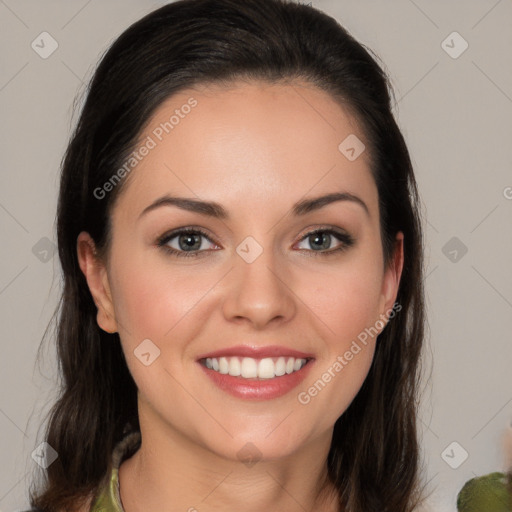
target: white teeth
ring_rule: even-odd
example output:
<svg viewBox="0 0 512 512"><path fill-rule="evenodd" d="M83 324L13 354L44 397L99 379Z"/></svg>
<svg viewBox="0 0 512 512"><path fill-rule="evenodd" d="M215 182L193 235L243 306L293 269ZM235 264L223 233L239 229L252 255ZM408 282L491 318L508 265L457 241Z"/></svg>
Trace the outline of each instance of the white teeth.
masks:
<svg viewBox="0 0 512 512"><path fill-rule="evenodd" d="M259 378L265 378L263 379L273 378L275 374L274 375L275 368L274 364L271 358L264 358L259 362L258 369L258 374Z"/></svg>
<svg viewBox="0 0 512 512"><path fill-rule="evenodd" d="M229 375L233 376L237 376L241 375L241 368L240 361L236 358L231 358L229 361L229 372L228 370Z"/></svg>
<svg viewBox="0 0 512 512"><path fill-rule="evenodd" d="M219 360L219 372L222 374L228 374L229 370L229 363L227 359L228 358L222 357Z"/></svg>
<svg viewBox="0 0 512 512"><path fill-rule="evenodd" d="M241 370L240 375L245 378L256 378L258 375L258 363L254 358L243 357L241 365ZM236 360L239 358L231 358Z"/></svg>
<svg viewBox="0 0 512 512"><path fill-rule="evenodd" d="M285 374L286 370L286 362L284 358L285 357L279 357L276 363L275 364L275 375L277 376L281 376Z"/></svg>
<svg viewBox="0 0 512 512"><path fill-rule="evenodd" d="M238 358L240 357L205 358L205 366L222 374L228 374L232 376L238 376L249 379L251 378L268 379L281 376L292 373L301 369L306 363L306 359L296 359L292 357L264 358L260 360L248 357Z"/></svg>

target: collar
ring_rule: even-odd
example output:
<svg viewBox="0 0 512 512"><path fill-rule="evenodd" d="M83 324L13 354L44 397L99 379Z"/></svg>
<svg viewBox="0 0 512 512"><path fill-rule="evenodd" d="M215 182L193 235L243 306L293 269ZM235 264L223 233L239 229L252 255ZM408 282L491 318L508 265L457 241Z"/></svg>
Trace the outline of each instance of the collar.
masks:
<svg viewBox="0 0 512 512"><path fill-rule="evenodd" d="M104 484L97 499L91 509L91 512L125 512L122 506L120 495L118 471L121 464L124 460L130 457L137 451L140 446L141 438L140 432L134 431L126 435L115 447L112 454L112 470L109 479Z"/></svg>

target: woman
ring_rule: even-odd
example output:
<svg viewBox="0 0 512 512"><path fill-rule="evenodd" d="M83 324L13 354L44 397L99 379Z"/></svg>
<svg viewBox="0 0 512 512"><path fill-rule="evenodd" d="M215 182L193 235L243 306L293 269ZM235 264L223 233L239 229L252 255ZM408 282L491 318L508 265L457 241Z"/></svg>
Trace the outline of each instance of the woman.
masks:
<svg viewBox="0 0 512 512"><path fill-rule="evenodd" d="M408 150L392 114L387 77L370 53L333 19L310 6L278 0L182 0L157 9L127 29L104 55L93 77L81 115L63 161L57 221L59 254L64 278L57 339L63 382L62 394L50 414L45 440L59 455L47 468L47 485L31 493L31 506L45 511L236 510L411 512L421 501L419 447L416 428L419 363L424 334L423 253L418 194Z"/></svg>

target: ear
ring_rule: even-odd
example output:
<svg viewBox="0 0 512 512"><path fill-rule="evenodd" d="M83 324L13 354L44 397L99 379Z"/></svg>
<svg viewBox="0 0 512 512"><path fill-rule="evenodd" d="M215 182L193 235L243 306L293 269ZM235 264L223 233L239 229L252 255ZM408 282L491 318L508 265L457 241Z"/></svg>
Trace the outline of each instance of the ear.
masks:
<svg viewBox="0 0 512 512"><path fill-rule="evenodd" d="M386 313L392 309L397 297L404 261L404 255L403 242L404 236L402 231L397 233L395 240L393 254L388 266L385 271L383 279L381 294L381 312L383 316L388 316Z"/></svg>
<svg viewBox="0 0 512 512"><path fill-rule="evenodd" d="M97 322L100 328L109 333L113 333L117 331L117 326L110 287L108 279L107 270L104 264L97 255L97 253L94 241L87 232L81 232L77 239L77 254L80 267L86 279L90 291L97 308Z"/></svg>

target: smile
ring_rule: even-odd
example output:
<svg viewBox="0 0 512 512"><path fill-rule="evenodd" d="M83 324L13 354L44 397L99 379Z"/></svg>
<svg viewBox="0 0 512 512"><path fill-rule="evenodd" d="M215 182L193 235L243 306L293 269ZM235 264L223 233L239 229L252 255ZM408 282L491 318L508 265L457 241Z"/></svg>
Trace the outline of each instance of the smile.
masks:
<svg viewBox="0 0 512 512"><path fill-rule="evenodd" d="M259 359L248 357L241 357L235 356L233 357L205 358L200 361L207 368L224 375L229 375L235 377L240 377L246 379L272 379L293 373L301 370L308 360L303 358L285 357L270 357Z"/></svg>
<svg viewBox="0 0 512 512"><path fill-rule="evenodd" d="M214 384L214 388L239 399L248 400L269 400L281 397L289 393L302 383L316 363L315 358L305 358L283 357L257 359L250 357L230 356L232 357L215 357L203 358L197 361L199 367L205 375L210 383Z"/></svg>

